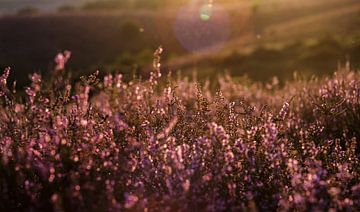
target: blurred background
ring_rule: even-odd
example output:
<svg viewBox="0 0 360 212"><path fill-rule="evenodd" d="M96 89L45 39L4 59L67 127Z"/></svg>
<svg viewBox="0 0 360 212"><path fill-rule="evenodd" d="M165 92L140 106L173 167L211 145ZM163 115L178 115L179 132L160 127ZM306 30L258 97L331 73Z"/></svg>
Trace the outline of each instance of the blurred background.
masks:
<svg viewBox="0 0 360 212"><path fill-rule="evenodd" d="M39 72L46 74L52 70L54 57L58 51L68 50L72 51L72 57L68 65L75 76L93 72L98 68L103 72L121 72L127 77L138 75L146 76L151 68L154 50L161 44L165 50L162 60L164 71L180 72L184 75L192 75L195 71L200 79L215 79L217 75L226 72L236 77L246 75L252 80L266 82L276 76L281 80L292 79L294 71L303 76L330 74L340 65L349 61L354 69L360 69L360 0L189 0L0 0L0 69L10 65L13 70L12 74L20 84L28 81L28 73Z"/></svg>

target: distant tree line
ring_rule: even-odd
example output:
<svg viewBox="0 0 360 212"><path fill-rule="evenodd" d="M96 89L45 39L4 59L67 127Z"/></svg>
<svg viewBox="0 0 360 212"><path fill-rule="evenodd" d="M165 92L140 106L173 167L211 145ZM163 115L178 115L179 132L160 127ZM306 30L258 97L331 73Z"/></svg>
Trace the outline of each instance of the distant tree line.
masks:
<svg viewBox="0 0 360 212"><path fill-rule="evenodd" d="M178 4L184 2L183 0L177 1L175 2L171 0L120 0L99 0L92 2L88 3L83 6L83 9L90 10L96 10L111 9L132 8L155 8L171 4L171 5Z"/></svg>

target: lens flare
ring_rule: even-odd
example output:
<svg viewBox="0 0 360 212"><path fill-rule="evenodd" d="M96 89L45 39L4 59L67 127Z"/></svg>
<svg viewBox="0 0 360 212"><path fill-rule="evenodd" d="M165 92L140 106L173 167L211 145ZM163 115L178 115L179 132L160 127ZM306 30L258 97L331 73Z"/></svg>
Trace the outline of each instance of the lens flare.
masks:
<svg viewBox="0 0 360 212"><path fill-rule="evenodd" d="M199 12L200 14L200 19L204 21L208 21L211 17L212 15L213 5L209 3L210 4L206 4L201 7Z"/></svg>
<svg viewBox="0 0 360 212"><path fill-rule="evenodd" d="M191 4L181 7L178 11L176 20L173 29L176 37L180 44L186 49L191 52L197 52L201 50L215 51L220 49L223 45L228 39L230 34L230 30L229 17L227 11L223 7L218 4L207 3L205 4Z"/></svg>

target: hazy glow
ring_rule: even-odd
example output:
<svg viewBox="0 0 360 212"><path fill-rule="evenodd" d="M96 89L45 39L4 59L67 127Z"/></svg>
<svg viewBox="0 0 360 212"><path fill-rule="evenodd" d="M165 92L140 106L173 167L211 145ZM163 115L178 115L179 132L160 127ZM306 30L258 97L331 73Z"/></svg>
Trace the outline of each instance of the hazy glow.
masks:
<svg viewBox="0 0 360 212"><path fill-rule="evenodd" d="M226 10L221 6L217 4L213 4L211 2L204 4L192 4L184 6L179 9L174 27L174 32L180 44L186 49L192 52L194 52L205 49L214 50L221 48L223 43L227 41L230 34L230 30L229 17Z"/></svg>

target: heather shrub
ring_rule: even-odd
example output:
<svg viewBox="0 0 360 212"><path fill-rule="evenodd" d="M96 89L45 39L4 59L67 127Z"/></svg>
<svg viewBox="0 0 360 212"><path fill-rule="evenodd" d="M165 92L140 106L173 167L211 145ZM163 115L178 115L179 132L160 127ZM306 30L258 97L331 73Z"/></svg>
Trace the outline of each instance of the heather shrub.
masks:
<svg viewBox="0 0 360 212"><path fill-rule="evenodd" d="M211 92L209 81L203 84L184 78L161 77L160 64L161 47L154 54L153 69L148 80L135 79L128 82L124 81L121 74L109 74L100 80L99 72L83 77L75 85L63 73L71 52L59 53L55 60L56 66L52 75L44 80L38 73L30 76L31 84L24 89L25 93L16 92L16 87L6 84L11 68L6 68L1 78L0 137L0 209L6 211L30 210L79 211L118 211L127 210L140 211L177 210L221 211L276 210L282 211L335 210L360 210L359 126L360 122L359 73L352 71L347 67L328 78L292 81L280 87L276 79L266 85L255 83L246 85L236 82L228 75L218 78L219 91Z"/></svg>

